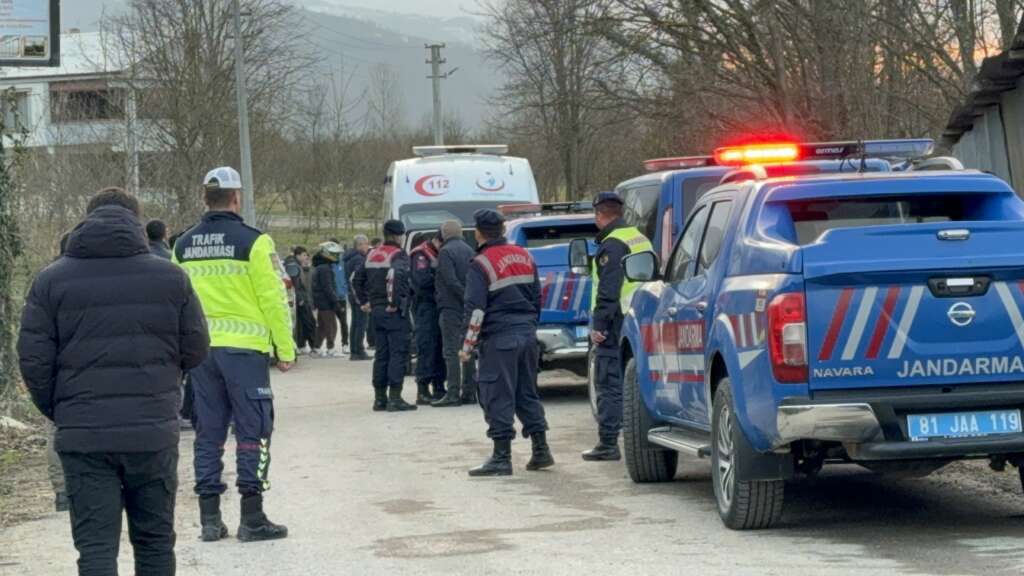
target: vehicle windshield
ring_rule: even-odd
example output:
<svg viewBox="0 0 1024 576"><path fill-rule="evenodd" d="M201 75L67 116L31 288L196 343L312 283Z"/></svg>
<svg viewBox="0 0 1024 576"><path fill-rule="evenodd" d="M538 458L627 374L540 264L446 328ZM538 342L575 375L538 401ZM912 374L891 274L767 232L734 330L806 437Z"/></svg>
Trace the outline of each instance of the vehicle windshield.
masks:
<svg viewBox="0 0 1024 576"><path fill-rule="evenodd" d="M597 224L590 222L568 225L542 226L523 227L523 232L526 242L526 247L531 248L543 247L566 244L577 238L592 239L598 234Z"/></svg>
<svg viewBox="0 0 1024 576"><path fill-rule="evenodd" d="M467 226L472 226L474 221L473 214L478 210L486 208L497 209L499 204L494 202L430 202L430 203L405 204L399 208L399 217L408 230L436 229L447 220L455 219Z"/></svg>

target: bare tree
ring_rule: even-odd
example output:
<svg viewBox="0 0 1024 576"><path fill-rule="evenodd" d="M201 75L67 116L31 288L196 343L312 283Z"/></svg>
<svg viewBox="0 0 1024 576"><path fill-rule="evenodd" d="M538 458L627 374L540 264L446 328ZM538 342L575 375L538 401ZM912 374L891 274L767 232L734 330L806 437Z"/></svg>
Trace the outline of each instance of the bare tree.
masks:
<svg viewBox="0 0 1024 576"><path fill-rule="evenodd" d="M132 0L126 13L109 21L109 32L128 77L132 97L145 124L139 125L140 146L151 151L146 184L153 191L168 191L166 207L176 220L189 221L200 209L196 184L204 172L217 164L237 164L238 151L234 77L232 5L231 0ZM291 5L283 0L242 0L245 17L243 29L252 131L255 139L275 133L291 113L288 105L314 61L306 46L299 42L303 31Z"/></svg>

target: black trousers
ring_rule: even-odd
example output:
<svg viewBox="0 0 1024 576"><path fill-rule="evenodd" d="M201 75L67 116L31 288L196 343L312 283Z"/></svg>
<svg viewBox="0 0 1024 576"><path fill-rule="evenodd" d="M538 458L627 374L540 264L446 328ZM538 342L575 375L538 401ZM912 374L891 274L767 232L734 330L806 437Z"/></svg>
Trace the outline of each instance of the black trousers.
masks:
<svg viewBox="0 0 1024 576"><path fill-rule="evenodd" d="M478 398L483 409L488 427L487 436L496 440L512 440L515 436L514 417L518 417L522 425L523 436L528 437L548 429L545 413L537 389L539 351L535 332L522 332L504 333L488 337L480 344L479 361L479 383Z"/></svg>
<svg viewBox="0 0 1024 576"><path fill-rule="evenodd" d="M349 345L349 332L347 314L346 300L338 300L335 309L335 313L339 324L343 347Z"/></svg>
<svg viewBox="0 0 1024 576"><path fill-rule="evenodd" d="M443 354L443 346L439 323L439 312L437 306L432 302L417 302L415 309L415 331L417 358L415 374L417 385L433 385L438 388L443 388L446 370Z"/></svg>
<svg viewBox="0 0 1024 576"><path fill-rule="evenodd" d="M60 457L64 470L70 507L70 517L74 544L79 553L78 567L80 576L116 576L123 513L127 516L129 536L134 552L136 574L148 576L174 576L176 568L174 550L176 535L174 531L174 514L177 485L178 446L155 452L121 453L61 453Z"/></svg>
<svg viewBox="0 0 1024 576"><path fill-rule="evenodd" d="M311 308L307 305L300 305L296 307L296 321L295 330L296 334L295 338L297 347L301 348L308 346L315 349L316 332L317 324Z"/></svg>
<svg viewBox="0 0 1024 576"><path fill-rule="evenodd" d="M378 388L390 387L392 391L400 394L406 372L410 348L410 336L411 328L408 319L397 312L387 312L384 306L375 306L372 311L376 333L376 347L373 366L373 387Z"/></svg>
<svg viewBox="0 0 1024 576"><path fill-rule="evenodd" d="M353 355L361 355L366 353L365 342L367 331L368 316L351 296L349 302L352 313L352 320L349 339L351 345L350 352Z"/></svg>
<svg viewBox="0 0 1024 576"><path fill-rule="evenodd" d="M599 438L603 444L616 444L622 427L623 413L623 385L622 381L619 356L609 354L603 351L599 351L595 358L596 370L595 378L597 397L597 417L599 425Z"/></svg>

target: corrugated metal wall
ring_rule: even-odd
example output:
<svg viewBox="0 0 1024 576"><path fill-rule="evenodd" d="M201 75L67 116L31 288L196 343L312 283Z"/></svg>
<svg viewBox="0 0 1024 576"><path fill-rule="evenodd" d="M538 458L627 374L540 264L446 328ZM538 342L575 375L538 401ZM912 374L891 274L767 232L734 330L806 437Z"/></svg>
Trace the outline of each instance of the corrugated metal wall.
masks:
<svg viewBox="0 0 1024 576"><path fill-rule="evenodd" d="M960 159L966 167L987 171L997 175L1013 185L1018 194L1024 196L1024 78L1014 90L1003 93L1000 104L987 108L982 116L976 118L972 129L964 134L953 148L954 155Z"/></svg>

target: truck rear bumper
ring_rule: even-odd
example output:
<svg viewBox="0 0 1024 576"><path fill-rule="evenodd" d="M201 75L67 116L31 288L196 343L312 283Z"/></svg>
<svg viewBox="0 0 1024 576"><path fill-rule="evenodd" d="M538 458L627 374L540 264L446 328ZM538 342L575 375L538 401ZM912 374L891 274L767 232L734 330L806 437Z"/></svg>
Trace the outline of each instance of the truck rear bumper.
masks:
<svg viewBox="0 0 1024 576"><path fill-rule="evenodd" d="M552 326L542 326L537 329L537 338L541 348L542 359L547 362L563 360L586 359L589 348L587 340L577 341L575 331L575 326Z"/></svg>
<svg viewBox="0 0 1024 576"><path fill-rule="evenodd" d="M938 439L916 442L909 441L907 429L907 415L935 412L955 412L991 409L1024 408L1024 382L996 384L969 384L934 387L840 390L815 392L812 398L786 398L777 409L777 439L773 447L778 448L797 440L837 441L843 444L850 458L857 460L875 460L952 459L978 457L997 454L1024 453L1024 434L996 435L978 438Z"/></svg>

